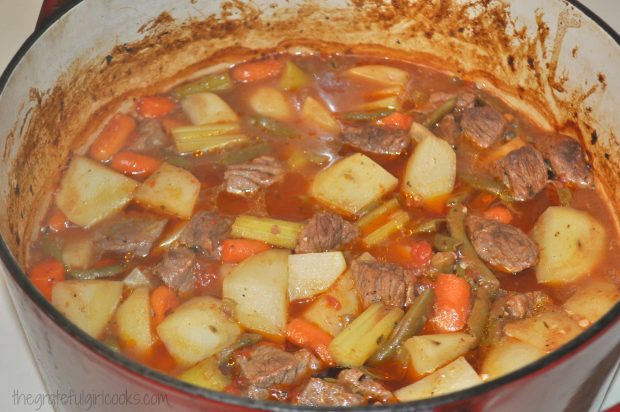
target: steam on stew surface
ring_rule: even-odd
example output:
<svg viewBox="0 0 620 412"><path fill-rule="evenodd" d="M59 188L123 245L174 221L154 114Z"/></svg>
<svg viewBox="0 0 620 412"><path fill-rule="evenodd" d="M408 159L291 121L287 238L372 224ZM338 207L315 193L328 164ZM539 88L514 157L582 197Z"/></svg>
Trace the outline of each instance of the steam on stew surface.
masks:
<svg viewBox="0 0 620 412"><path fill-rule="evenodd" d="M81 329L127 356L197 386L253 398L305 405L348 406L415 400L469 387L518 369L567 343L603 315L620 299L614 268L619 264L615 224L578 141L560 133L547 133L471 83L411 63L372 56L326 55L292 55L283 53L189 80L172 89L134 99L106 120L82 155L74 154L64 170L38 240L32 245L30 276L43 295Z"/></svg>

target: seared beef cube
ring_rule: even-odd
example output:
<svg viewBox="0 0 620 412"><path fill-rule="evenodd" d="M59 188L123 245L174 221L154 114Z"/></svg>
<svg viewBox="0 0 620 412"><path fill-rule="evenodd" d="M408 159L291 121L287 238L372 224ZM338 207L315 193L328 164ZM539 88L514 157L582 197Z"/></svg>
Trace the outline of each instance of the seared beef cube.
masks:
<svg viewBox="0 0 620 412"><path fill-rule="evenodd" d="M464 111L461 120L461 127L465 136L481 148L487 148L491 146L501 138L507 126L507 122L501 114L491 107L485 106L471 108Z"/></svg>
<svg viewBox="0 0 620 412"><path fill-rule="evenodd" d="M133 216L121 215L106 223L96 232L94 239L95 245L98 251L105 253L107 252L112 253L125 254L130 253L136 256L143 257L148 255L155 240L159 238L168 220L150 216Z"/></svg>
<svg viewBox="0 0 620 412"><path fill-rule="evenodd" d="M317 378L311 378L300 393L297 399L297 404L301 405L310 406L343 407L359 406L365 404L365 399L361 396L350 392L343 386L337 383L330 382Z"/></svg>
<svg viewBox="0 0 620 412"><path fill-rule="evenodd" d="M402 307L411 303L415 294L415 277L412 273L397 265L385 262L370 261L357 259L352 263L351 267L356 288L361 298L364 309L377 301L389 306Z"/></svg>
<svg viewBox="0 0 620 412"><path fill-rule="evenodd" d="M341 138L344 143L355 149L369 153L385 155L399 155L406 151L410 145L411 139L408 133L400 129L372 126L366 126L364 127L349 127L342 132Z"/></svg>
<svg viewBox="0 0 620 412"><path fill-rule="evenodd" d="M309 221L300 234L295 252L298 253L311 253L329 251L337 248L342 245L353 241L359 234L359 230L356 225L346 221L341 216L334 214L325 212L321 212L314 215Z"/></svg>
<svg viewBox="0 0 620 412"><path fill-rule="evenodd" d="M284 175L284 169L280 162L274 158L269 156L260 156L245 164L233 165L229 166L224 176L225 180L225 187L227 192L242 195L247 195L255 193L261 188L265 188L282 179Z"/></svg>
<svg viewBox="0 0 620 412"><path fill-rule="evenodd" d="M188 223L179 238L180 243L188 247L199 249L208 256L215 258L219 257L219 242L225 238L229 232L231 227L230 220L213 212L202 211L195 214Z"/></svg>
<svg viewBox="0 0 620 412"><path fill-rule="evenodd" d="M309 376L319 368L320 363L311 353L304 349L298 351L294 353L287 352L270 345L256 345L252 350L248 356L237 356L237 361L240 371L240 376L248 386L252 386L258 388L269 388L275 385L290 385L296 383Z"/></svg>
<svg viewBox="0 0 620 412"><path fill-rule="evenodd" d="M505 301L504 308L505 315L512 319L517 320L524 319L532 316L544 308L549 306L552 302L549 296L540 291L532 291L534 292L518 293L510 293Z"/></svg>
<svg viewBox="0 0 620 412"><path fill-rule="evenodd" d="M450 145L455 146L459 137L460 137L461 131L453 115L447 115L439 122L438 126L439 136L448 142Z"/></svg>
<svg viewBox="0 0 620 412"><path fill-rule="evenodd" d="M563 135L556 135L552 137L545 137L539 140L538 145L545 159L547 159L554 173L560 181L574 184L583 187L592 187L594 183L592 173L585 159L580 143L574 139Z"/></svg>
<svg viewBox="0 0 620 412"><path fill-rule="evenodd" d="M343 385L354 393L359 394L365 397L370 398L383 403L391 401L395 399L393 394L380 383L367 376L360 370L355 368L342 370L337 377L338 382Z"/></svg>
<svg viewBox="0 0 620 412"><path fill-rule="evenodd" d="M493 169L494 175L500 179L511 191L514 197L518 200L526 200L534 197L545 187L547 180L547 170L542 155L533 146L528 145L512 151L493 165Z"/></svg>
<svg viewBox="0 0 620 412"><path fill-rule="evenodd" d="M128 147L129 150L136 151L152 151L164 147L169 144L169 139L160 121L153 119L145 119L139 121L136 127L136 132L139 137L135 142Z"/></svg>
<svg viewBox="0 0 620 412"><path fill-rule="evenodd" d="M538 262L538 250L536 244L524 233L519 229L513 226L501 223L495 220L490 220L474 216L468 216L466 222L471 241L478 255L485 261L495 268L507 273L516 273L533 266Z"/></svg>
<svg viewBox="0 0 620 412"><path fill-rule="evenodd" d="M179 247L166 252L159 263L152 268L153 274L160 278L164 284L173 289L182 292L186 292L192 289L194 282L194 276L193 272L196 264L196 255L190 250L183 247Z"/></svg>

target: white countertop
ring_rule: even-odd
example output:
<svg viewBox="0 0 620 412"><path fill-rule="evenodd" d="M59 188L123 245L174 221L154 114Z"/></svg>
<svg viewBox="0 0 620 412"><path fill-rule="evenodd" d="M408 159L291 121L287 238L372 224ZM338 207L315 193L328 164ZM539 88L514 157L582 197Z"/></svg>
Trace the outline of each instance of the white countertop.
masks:
<svg viewBox="0 0 620 412"><path fill-rule="evenodd" d="M26 411L37 410L43 412L51 412L52 408L48 405L15 405L14 400L15 392L38 394L45 392L43 385L26 342L9 297L3 279L0 283L0 332L3 336L0 340L0 411ZM0 0L0 72L3 70L20 45L33 30L43 0ZM581 0L584 4L608 22L611 26L620 32L620 1L608 0ZM612 389L605 400L605 409L620 402L620 377L618 377Z"/></svg>

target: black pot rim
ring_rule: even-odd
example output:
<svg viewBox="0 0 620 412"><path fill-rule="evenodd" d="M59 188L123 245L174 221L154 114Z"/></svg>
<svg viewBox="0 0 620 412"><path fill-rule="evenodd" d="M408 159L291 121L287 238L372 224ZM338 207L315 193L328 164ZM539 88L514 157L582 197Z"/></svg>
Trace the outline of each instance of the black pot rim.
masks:
<svg viewBox="0 0 620 412"><path fill-rule="evenodd" d="M424 410L477 397L502 386L524 378L531 374L541 371L582 348L620 318L620 301L606 315L577 337L559 349L522 368L496 379L467 389L428 399L389 405L358 408L301 408L295 405L258 401L201 388L181 381L147 367L112 350L74 325L51 305L30 282L2 237L0 237L0 259L10 275L35 305L59 327L88 349L109 360L117 366L178 391L191 396L196 396L223 403L249 408L276 411L318 411L322 410L363 411L401 411ZM73 8L84 2L84 0L73 0L59 9L27 39L10 62L0 77L0 96L11 75L19 63L29 50L46 31ZM568 2L603 29L616 43L620 48L620 35L601 18L577 0L568 0Z"/></svg>

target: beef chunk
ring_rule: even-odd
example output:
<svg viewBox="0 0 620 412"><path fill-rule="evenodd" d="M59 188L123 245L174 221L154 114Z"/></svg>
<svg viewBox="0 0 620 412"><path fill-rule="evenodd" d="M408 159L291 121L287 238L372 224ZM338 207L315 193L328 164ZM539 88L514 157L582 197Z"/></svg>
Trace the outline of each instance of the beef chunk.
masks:
<svg viewBox="0 0 620 412"><path fill-rule="evenodd" d="M179 238L180 243L188 247L197 248L210 257L216 258L219 257L219 242L225 238L230 230L231 226L230 220L213 212L202 211L195 214L184 229Z"/></svg>
<svg viewBox="0 0 620 412"><path fill-rule="evenodd" d="M386 305L391 306L402 307L411 303L415 294L415 277L412 273L397 265L390 263L357 259L352 262L351 267L356 288L361 298L362 303L365 308L376 302L381 302Z"/></svg>
<svg viewBox="0 0 620 412"><path fill-rule="evenodd" d="M586 162L582 148L579 142L567 136L561 135L541 139L538 145L545 159L547 159L554 173L560 181L574 184L583 187L592 187L594 183L592 173Z"/></svg>
<svg viewBox="0 0 620 412"><path fill-rule="evenodd" d="M261 188L265 188L282 179L284 175L284 170L280 162L272 157L268 156L260 156L247 163L236 165L230 165L224 176L226 191L233 194L246 195L252 194L256 192Z"/></svg>
<svg viewBox="0 0 620 412"><path fill-rule="evenodd" d="M96 232L94 239L95 246L101 252L124 254L130 253L136 256L143 257L147 256L149 253L154 241L160 236L168 220L150 216L132 216L122 215L105 224L99 229Z"/></svg>
<svg viewBox="0 0 620 412"><path fill-rule="evenodd" d="M150 151L162 148L169 144L169 139L160 121L153 119L145 119L139 121L136 128L136 132L139 137L135 142L128 147L129 150L136 151Z"/></svg>
<svg viewBox="0 0 620 412"><path fill-rule="evenodd" d="M364 127L349 127L342 132L341 138L344 143L356 149L369 153L385 155L400 155L408 149L411 139L406 131L399 129L395 129L373 126L366 126Z"/></svg>
<svg viewBox="0 0 620 412"><path fill-rule="evenodd" d="M463 92L456 95L457 97L455 109L462 110L472 108L475 106L476 98L475 94L471 92ZM429 100L429 104L435 109L439 107L455 96L454 94L442 92L435 92L430 95Z"/></svg>
<svg viewBox="0 0 620 412"><path fill-rule="evenodd" d="M454 116L450 114L446 116L439 122L438 126L439 136L448 142L452 146L456 145L458 139L461 133L460 128L457 123Z"/></svg>
<svg viewBox="0 0 620 412"><path fill-rule="evenodd" d="M533 146L527 145L518 149L512 151L493 165L493 173L498 178L510 189L514 197L518 200L526 200L534 197L545 187L547 180L547 172L542 155Z"/></svg>
<svg viewBox="0 0 620 412"><path fill-rule="evenodd" d="M320 363L311 353L304 349L298 351L294 353L287 352L270 345L258 345L253 348L248 356L237 356L237 361L240 371L240 375L246 385L258 388L267 388L277 385L288 385L296 383L310 375L319 368Z"/></svg>
<svg viewBox="0 0 620 412"><path fill-rule="evenodd" d="M365 397L370 398L383 403L391 401L395 399L393 394L380 383L365 375L361 370L355 368L342 370L339 374L337 380L340 383L353 392L361 395Z"/></svg>
<svg viewBox="0 0 620 412"><path fill-rule="evenodd" d="M518 293L512 292L508 294L504 304L504 309L505 315L512 319L517 320L524 319L532 316L537 313L542 309L549 306L552 302L549 296L540 291L532 291L534 292Z"/></svg>
<svg viewBox="0 0 620 412"><path fill-rule="evenodd" d="M468 216L466 223L469 232L469 236L478 255L485 261L497 269L507 273L516 273L533 266L538 262L538 252L536 244L524 233L519 229L513 226L475 216Z"/></svg>
<svg viewBox="0 0 620 412"><path fill-rule="evenodd" d="M359 406L365 404L365 399L361 396L350 392L343 386L337 383L330 382L317 378L311 378L300 393L297 399L297 404L301 405L312 406L341 407Z"/></svg>
<svg viewBox="0 0 620 412"><path fill-rule="evenodd" d="M329 251L337 248L341 245L351 242L359 235L359 231L356 225L346 221L340 216L335 214L324 212L320 212L313 216L300 234L295 252L298 253L309 253Z"/></svg>
<svg viewBox="0 0 620 412"><path fill-rule="evenodd" d="M168 251L163 256L161 261L152 268L153 274L160 278L164 284L173 289L183 292L187 292L193 287L194 281L194 276L193 272L196 264L196 255L190 250L184 247L180 247Z"/></svg>
<svg viewBox="0 0 620 412"><path fill-rule="evenodd" d="M464 111L461 120L461 127L465 136L472 141L478 146L482 148L488 148L501 138L507 126L507 122L501 114L491 107L486 106L470 108Z"/></svg>

